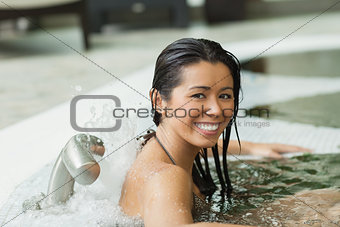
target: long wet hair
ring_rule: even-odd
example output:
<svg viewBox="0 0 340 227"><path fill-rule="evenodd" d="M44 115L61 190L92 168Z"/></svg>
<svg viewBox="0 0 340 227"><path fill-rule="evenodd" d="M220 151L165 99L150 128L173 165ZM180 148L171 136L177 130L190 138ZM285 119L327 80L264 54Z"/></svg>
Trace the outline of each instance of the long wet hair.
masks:
<svg viewBox="0 0 340 227"><path fill-rule="evenodd" d="M157 59L151 91L151 99L152 109L154 113L153 120L157 127L162 119L160 113L155 110L159 109L153 101L154 94L157 101L158 92L165 101L171 100L171 93L173 89L181 84L182 79L181 70L186 66L204 61L212 63L216 63L220 62L227 66L231 72L233 80L234 110L233 115L228 125L222 133L223 140L223 144L222 148L215 144L212 149L216 169L221 187L221 192L226 194L229 199L233 188L232 187L228 173L227 156L227 151L230 138L231 128L234 123L238 141L240 145L237 127L235 123L239 105L240 79L240 64L237 58L231 53L223 49L219 43L204 39L185 38L176 41L167 46L161 53ZM218 189L211 176L207 155L207 149L203 147L203 153L199 152L195 158L195 162L193 166L192 173L193 180L203 194L209 197ZM223 158L222 162L223 168L222 172L219 158L218 149L222 149ZM199 154L203 157L205 168L203 168ZM155 89L158 91L155 94Z"/></svg>

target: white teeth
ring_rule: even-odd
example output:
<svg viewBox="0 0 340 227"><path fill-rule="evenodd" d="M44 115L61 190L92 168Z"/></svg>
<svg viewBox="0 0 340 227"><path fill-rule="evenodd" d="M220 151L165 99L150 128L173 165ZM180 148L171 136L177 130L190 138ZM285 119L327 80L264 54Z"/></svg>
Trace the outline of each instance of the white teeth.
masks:
<svg viewBox="0 0 340 227"><path fill-rule="evenodd" d="M209 124L199 123L195 123L195 125L199 128L203 130L211 131L215 131L218 127L219 125L218 123L214 124Z"/></svg>

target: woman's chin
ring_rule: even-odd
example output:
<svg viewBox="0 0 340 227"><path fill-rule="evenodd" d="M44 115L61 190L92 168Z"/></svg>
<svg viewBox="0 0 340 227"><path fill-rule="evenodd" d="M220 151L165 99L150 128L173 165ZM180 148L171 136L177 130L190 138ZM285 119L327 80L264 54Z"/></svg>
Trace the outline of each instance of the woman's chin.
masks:
<svg viewBox="0 0 340 227"><path fill-rule="evenodd" d="M219 138L222 132L221 133L217 132L216 134L212 135L207 135L201 136L203 135L198 136L198 137L195 142L196 146L203 148L210 148L216 145L216 143L218 143Z"/></svg>
<svg viewBox="0 0 340 227"><path fill-rule="evenodd" d="M201 139L197 145L198 147L203 148L210 148L214 146L215 146L215 145L218 141L218 139L214 140L208 140L204 138L205 139Z"/></svg>

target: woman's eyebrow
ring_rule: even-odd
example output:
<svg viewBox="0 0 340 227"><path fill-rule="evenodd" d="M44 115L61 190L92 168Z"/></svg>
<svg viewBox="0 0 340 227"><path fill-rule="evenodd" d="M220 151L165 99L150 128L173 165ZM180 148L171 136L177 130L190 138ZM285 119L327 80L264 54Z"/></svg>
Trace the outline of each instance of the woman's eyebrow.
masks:
<svg viewBox="0 0 340 227"><path fill-rule="evenodd" d="M212 88L208 86L192 86L194 87L190 87L189 90L196 89L201 89L208 90ZM229 89L233 90L233 87L226 86L226 87L221 88L220 91L226 90Z"/></svg>
<svg viewBox="0 0 340 227"><path fill-rule="evenodd" d="M208 86L192 86L194 87L190 87L189 90L196 89L203 89L208 90L211 88Z"/></svg>
<svg viewBox="0 0 340 227"><path fill-rule="evenodd" d="M226 86L228 87L224 87L219 90L221 91L229 89L233 90L233 87Z"/></svg>

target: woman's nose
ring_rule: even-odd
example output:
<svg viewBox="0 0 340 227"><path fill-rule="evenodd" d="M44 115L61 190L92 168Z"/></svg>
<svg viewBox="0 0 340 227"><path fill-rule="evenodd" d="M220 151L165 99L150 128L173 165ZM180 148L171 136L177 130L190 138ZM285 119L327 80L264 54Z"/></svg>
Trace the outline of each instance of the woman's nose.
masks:
<svg viewBox="0 0 340 227"><path fill-rule="evenodd" d="M211 116L215 116L217 117L221 116L223 111L221 106L218 102L217 100L212 100L208 103L205 104L207 105L206 108L205 113Z"/></svg>

